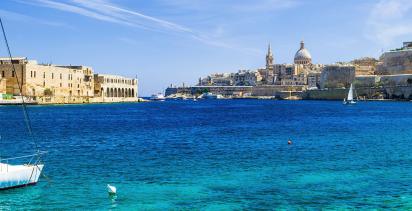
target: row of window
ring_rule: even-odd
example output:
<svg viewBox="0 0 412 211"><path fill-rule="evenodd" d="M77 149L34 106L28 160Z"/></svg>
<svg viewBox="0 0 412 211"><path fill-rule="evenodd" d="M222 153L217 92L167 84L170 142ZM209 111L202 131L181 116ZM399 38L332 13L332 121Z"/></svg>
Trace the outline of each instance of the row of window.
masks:
<svg viewBox="0 0 412 211"><path fill-rule="evenodd" d="M105 78L105 82L108 83L119 83L131 85L134 85L134 80L120 79L115 79Z"/></svg>
<svg viewBox="0 0 412 211"><path fill-rule="evenodd" d="M36 78L36 71L30 71L30 77L32 78ZM73 74L68 74L68 80L73 80ZM43 79L47 78L46 77L46 72L43 72ZM64 78L63 77L62 73L60 73L59 76L60 79ZM51 79L54 79L54 73L51 73ZM80 82L81 82L81 79L79 78L76 79ZM13 71L13 76L11 77L14 77L14 73ZM4 72L3 70L3 74L4 76Z"/></svg>

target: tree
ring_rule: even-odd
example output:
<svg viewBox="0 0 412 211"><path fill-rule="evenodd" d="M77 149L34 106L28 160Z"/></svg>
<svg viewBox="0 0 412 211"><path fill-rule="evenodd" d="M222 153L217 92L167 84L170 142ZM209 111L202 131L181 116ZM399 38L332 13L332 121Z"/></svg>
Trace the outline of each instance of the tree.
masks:
<svg viewBox="0 0 412 211"><path fill-rule="evenodd" d="M52 91L48 88L47 87L44 91L44 95L49 97L53 95Z"/></svg>

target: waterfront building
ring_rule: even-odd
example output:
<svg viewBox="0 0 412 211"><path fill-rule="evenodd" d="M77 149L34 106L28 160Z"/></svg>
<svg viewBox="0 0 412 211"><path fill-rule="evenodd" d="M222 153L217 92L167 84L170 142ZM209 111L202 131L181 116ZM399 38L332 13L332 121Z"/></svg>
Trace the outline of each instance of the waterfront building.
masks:
<svg viewBox="0 0 412 211"><path fill-rule="evenodd" d="M402 48L391 50L382 54L380 58L380 62L377 64L376 73L378 75L384 75L407 74L411 74L412 72L412 42L404 42Z"/></svg>
<svg viewBox="0 0 412 211"><path fill-rule="evenodd" d="M95 79L92 67L85 66L41 64L34 60L29 60L25 57L16 57L11 60L8 58L0 58L0 93L10 95L20 95L19 85L21 86L23 95L32 99L39 103L78 103L101 102L95 98ZM135 96L137 95L137 82L133 85ZM123 86L119 86L118 89L122 90ZM13 65L14 67L16 71L13 71ZM119 93L122 95L125 93Z"/></svg>
<svg viewBox="0 0 412 211"><path fill-rule="evenodd" d="M338 88L349 87L350 84L354 81L355 77L355 68L353 65L349 64L337 63L338 64L330 65L326 65L323 69L320 78L320 88Z"/></svg>
<svg viewBox="0 0 412 211"><path fill-rule="evenodd" d="M1 86L0 92L3 93L13 95L20 95L19 84L22 88L22 93L23 95L34 99L39 102L48 102L56 100L56 101L69 103L70 102L86 102L93 97L93 72L92 68L84 66L62 66L47 64L39 64L34 60L29 60L25 57L16 57L11 60L8 58L0 58ZM14 65L15 71L13 71L12 65Z"/></svg>
<svg viewBox="0 0 412 211"><path fill-rule="evenodd" d="M94 74L94 95L96 98L100 98L102 102L113 102L132 101L136 100L138 96L138 81L139 80L116 75L102 74Z"/></svg>
<svg viewBox="0 0 412 211"><path fill-rule="evenodd" d="M235 86L256 86L261 80L262 82L262 77L259 72L259 71L240 70L234 75Z"/></svg>
<svg viewBox="0 0 412 211"><path fill-rule="evenodd" d="M376 70L376 65L377 65L379 61L377 59L368 57L364 57L362 58L356 59L351 62L354 66L355 68L355 72L356 76L367 75L374 75Z"/></svg>
<svg viewBox="0 0 412 211"><path fill-rule="evenodd" d="M199 78L198 86L230 86L234 85L234 74L230 73L214 73L216 74L212 74L204 78Z"/></svg>

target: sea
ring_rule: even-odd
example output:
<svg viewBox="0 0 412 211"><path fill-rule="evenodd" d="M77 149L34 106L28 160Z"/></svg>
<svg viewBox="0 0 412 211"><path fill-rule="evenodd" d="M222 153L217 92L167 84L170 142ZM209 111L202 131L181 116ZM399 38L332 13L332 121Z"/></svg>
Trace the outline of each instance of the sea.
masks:
<svg viewBox="0 0 412 211"><path fill-rule="evenodd" d="M38 148L48 152L42 159L45 164L44 173L37 185L0 192L0 210L292 210L303 209L316 210L375 209L412 210L412 102L359 102L355 105L344 105L338 101L221 100L180 101L149 102L147 103L32 106L27 106L34 136L32 140L27 131L21 106L0 106L0 153L1 158L19 156L32 153ZM117 187L117 194L110 197L107 191L107 183Z"/></svg>

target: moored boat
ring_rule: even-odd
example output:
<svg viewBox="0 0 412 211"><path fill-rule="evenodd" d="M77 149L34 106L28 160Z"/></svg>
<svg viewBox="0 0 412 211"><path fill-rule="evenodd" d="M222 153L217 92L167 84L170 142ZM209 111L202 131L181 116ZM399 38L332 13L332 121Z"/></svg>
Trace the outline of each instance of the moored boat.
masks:
<svg viewBox="0 0 412 211"><path fill-rule="evenodd" d="M200 97L204 99L221 99L225 98L223 96L219 94L215 94L208 92L203 94L200 96Z"/></svg>
<svg viewBox="0 0 412 211"><path fill-rule="evenodd" d="M19 78L16 73L15 79L16 78L18 86L20 93L19 100L15 99L17 104L21 104L23 111L26 125L29 135L34 143L36 148L34 154L10 158L0 158L0 190L22 187L33 185L37 183L44 167L44 165L41 160L42 155L46 153L40 151L32 133L32 129L29 116L27 112L25 100L27 99L22 95L22 86L19 82ZM11 62L12 58L2 20L0 17L0 22L4 39L8 52L10 60ZM16 69L14 65L11 65L11 70L16 72ZM21 159L27 159L26 161L22 161ZM4 150L3 146L0 150ZM3 101L3 95L2 98Z"/></svg>
<svg viewBox="0 0 412 211"><path fill-rule="evenodd" d="M159 101L164 101L166 99L164 95L161 93L157 93L159 94L155 94L151 96L150 100Z"/></svg>
<svg viewBox="0 0 412 211"><path fill-rule="evenodd" d="M38 181L44 166L44 164L41 164L40 159L38 159L33 162L28 162L27 164L17 165L12 165L7 163L24 158L27 158L33 161L34 159L38 158L40 154L44 154L46 152L39 152L32 155L10 158L4 159L0 159L0 190L3 190L28 186L31 185L35 185Z"/></svg>

